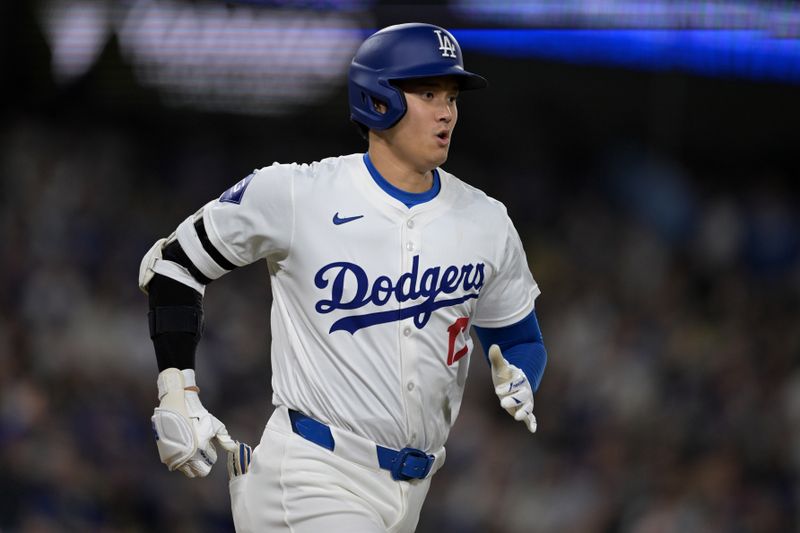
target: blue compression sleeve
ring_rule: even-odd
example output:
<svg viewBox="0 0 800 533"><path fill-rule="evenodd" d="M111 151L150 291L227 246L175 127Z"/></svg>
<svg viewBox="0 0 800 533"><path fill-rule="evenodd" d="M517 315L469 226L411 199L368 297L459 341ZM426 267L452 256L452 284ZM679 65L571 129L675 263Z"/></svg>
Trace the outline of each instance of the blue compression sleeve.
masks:
<svg viewBox="0 0 800 533"><path fill-rule="evenodd" d="M498 344L506 360L520 369L524 372L531 384L534 392L538 389L547 361L547 354L534 310L527 317L512 325L500 328L485 328L475 326L475 330L486 355L491 344Z"/></svg>

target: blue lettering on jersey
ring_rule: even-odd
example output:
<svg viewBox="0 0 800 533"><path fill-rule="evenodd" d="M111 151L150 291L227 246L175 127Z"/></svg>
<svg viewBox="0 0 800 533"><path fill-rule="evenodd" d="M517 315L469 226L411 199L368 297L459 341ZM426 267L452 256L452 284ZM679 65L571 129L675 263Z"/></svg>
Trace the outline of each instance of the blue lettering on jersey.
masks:
<svg viewBox="0 0 800 533"><path fill-rule="evenodd" d="M245 191L253 177L255 173L252 173L241 180L229 189L223 193L219 200L221 202L226 202L240 204Z"/></svg>
<svg viewBox="0 0 800 533"><path fill-rule="evenodd" d="M445 268L437 266L428 268L419 275L419 255L413 257L411 271L403 274L395 281L383 274L370 283L367 273L358 265L347 262L334 262L324 266L317 272L314 282L317 288L324 289L330 285L331 299L320 299L315 306L316 311L324 315L336 310L355 310L370 304L383 307L393 296L398 303L424 298L423 302L404 308L344 317L333 323L329 332L344 330L352 334L358 330L374 325L397 321L413 317L415 326L420 329L426 325L435 310L459 304L470 299L477 298L484 283L484 263L466 264L460 267L452 265ZM355 287L355 294L346 302L343 297L346 283ZM452 294L460 289L467 293L456 297L437 300L440 294Z"/></svg>

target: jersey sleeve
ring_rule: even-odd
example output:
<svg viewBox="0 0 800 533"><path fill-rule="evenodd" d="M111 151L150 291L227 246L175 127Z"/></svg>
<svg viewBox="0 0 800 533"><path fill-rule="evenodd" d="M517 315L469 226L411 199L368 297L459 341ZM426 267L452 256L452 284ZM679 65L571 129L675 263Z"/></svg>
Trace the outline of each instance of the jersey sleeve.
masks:
<svg viewBox="0 0 800 533"><path fill-rule="evenodd" d="M498 247L498 256L496 260L496 270L481 292L472 321L474 326L489 328L498 328L517 323L532 312L536 298L541 292L530 271L525 253L519 236L510 219L505 215L505 234L502 245Z"/></svg>
<svg viewBox="0 0 800 533"><path fill-rule="evenodd" d="M294 220L292 165L280 165L276 164L256 171L243 179L214 200L205 205L200 212L209 242L224 258L235 266L243 266L264 258L279 259L288 253L292 239Z"/></svg>

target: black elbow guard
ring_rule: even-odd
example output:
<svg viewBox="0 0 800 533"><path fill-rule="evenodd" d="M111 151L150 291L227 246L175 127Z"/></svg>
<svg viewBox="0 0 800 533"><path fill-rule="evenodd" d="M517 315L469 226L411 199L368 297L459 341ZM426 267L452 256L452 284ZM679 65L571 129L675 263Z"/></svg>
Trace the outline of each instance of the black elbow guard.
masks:
<svg viewBox="0 0 800 533"><path fill-rule="evenodd" d="M148 313L150 338L154 339L160 335L166 333L177 333L190 334L194 339L195 343L199 342L204 325L202 308L198 308L193 306L169 306L165 307L154 307Z"/></svg>
<svg viewBox="0 0 800 533"><path fill-rule="evenodd" d="M153 342L160 371L172 367L181 368L194 368L194 364L196 347L202 335L204 325L203 321L202 298L199 292L181 283L156 273L149 285L149 311L148 316L150 335Z"/></svg>

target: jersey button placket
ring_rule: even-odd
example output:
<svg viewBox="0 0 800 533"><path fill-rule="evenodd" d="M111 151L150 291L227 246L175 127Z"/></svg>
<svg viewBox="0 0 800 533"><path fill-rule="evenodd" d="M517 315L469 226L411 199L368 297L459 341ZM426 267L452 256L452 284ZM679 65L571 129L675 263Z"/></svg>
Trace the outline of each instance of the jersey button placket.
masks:
<svg viewBox="0 0 800 533"><path fill-rule="evenodd" d="M419 366L417 348L416 329L413 316L401 321L400 331L401 337L400 344L401 350L402 382L404 401L408 426L409 435L413 434L412 441L416 438L418 428L423 427L422 406L420 402L418 382L416 378L416 370ZM403 272L411 272L413 265L414 257L420 253L421 236L414 220L409 218L401 227L401 237L400 242L403 261ZM406 308L420 302L409 300L400 303L400 308Z"/></svg>
<svg viewBox="0 0 800 533"><path fill-rule="evenodd" d="M405 222L401 230L401 242L404 249L405 261L406 265L410 267L413 256L418 254L421 249L421 234L418 228L417 229L418 224L413 218L409 218Z"/></svg>

